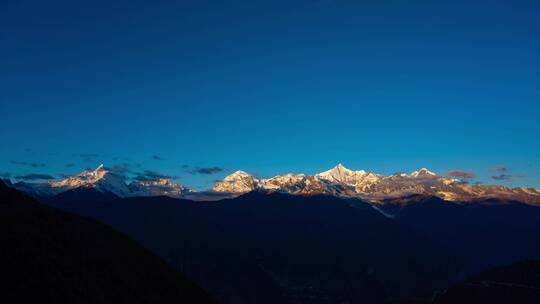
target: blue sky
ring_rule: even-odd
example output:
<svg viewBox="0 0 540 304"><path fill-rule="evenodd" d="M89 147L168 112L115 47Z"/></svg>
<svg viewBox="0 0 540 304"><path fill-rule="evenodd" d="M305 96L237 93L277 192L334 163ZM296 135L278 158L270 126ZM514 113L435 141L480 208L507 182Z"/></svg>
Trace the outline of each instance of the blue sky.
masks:
<svg viewBox="0 0 540 304"><path fill-rule="evenodd" d="M316 173L341 162L353 169L365 169L387 174L427 167L441 175L456 169L477 174L475 181L540 187L540 4L530 1L344 1L133 1L8 1L0 3L0 138L0 174L15 176L35 173L55 175L72 173L104 163L108 166L127 164L136 170L152 170L180 178L179 182L198 188L208 187L215 180L238 168L264 177L287 172ZM199 168L223 167L217 174L192 174ZM510 180L495 180L491 176L505 174ZM496 166L508 167L505 172L489 170Z"/></svg>

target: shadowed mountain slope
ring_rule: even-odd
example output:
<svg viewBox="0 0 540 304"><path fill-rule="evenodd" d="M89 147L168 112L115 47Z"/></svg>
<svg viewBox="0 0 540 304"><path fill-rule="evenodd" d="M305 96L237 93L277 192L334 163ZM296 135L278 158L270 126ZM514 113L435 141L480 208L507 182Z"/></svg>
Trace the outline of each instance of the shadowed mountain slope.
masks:
<svg viewBox="0 0 540 304"><path fill-rule="evenodd" d="M0 240L2 244L0 248L0 276L2 283L0 287L2 303L173 303L215 303L207 293L189 281L158 258L125 236L105 225L43 205L13 189L7 187L0 180Z"/></svg>
<svg viewBox="0 0 540 304"><path fill-rule="evenodd" d="M437 295L433 303L438 304L487 303L509 303L532 304L540 303L540 260L531 260L487 271L475 277L449 289Z"/></svg>
<svg viewBox="0 0 540 304"><path fill-rule="evenodd" d="M161 197L147 197L120 199L108 202L85 203L69 202L48 202L59 207L98 219L131 236L158 254L197 283L214 293L221 303L383 303L392 298L403 297L415 292L419 285L428 289L446 286L457 279L462 270L459 261L448 251L400 224L383 216L369 205L358 200L347 200L329 196L292 196L288 194L251 192L234 199L205 203Z"/></svg>
<svg viewBox="0 0 540 304"><path fill-rule="evenodd" d="M459 204L452 202L448 202L436 197L423 197L419 196L385 203L386 211L394 213L397 221L410 227L428 236L433 240L459 254L467 260L473 272L481 271L501 265L506 265L520 261L530 259L540 258L540 207L532 206L513 201L488 200Z"/></svg>

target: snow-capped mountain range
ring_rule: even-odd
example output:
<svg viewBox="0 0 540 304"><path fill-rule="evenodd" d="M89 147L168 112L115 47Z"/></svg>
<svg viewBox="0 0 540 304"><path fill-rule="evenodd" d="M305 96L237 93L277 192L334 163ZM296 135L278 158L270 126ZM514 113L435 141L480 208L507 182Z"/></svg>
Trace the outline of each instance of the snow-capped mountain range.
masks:
<svg viewBox="0 0 540 304"><path fill-rule="evenodd" d="M54 181L46 183L29 183L21 182L12 184L12 186L35 197L49 197L70 190L82 188L93 188L102 192L110 192L120 197L141 196L162 196L181 197L185 194L191 191L183 186L175 183L170 179L166 178L159 178L155 180L127 182L125 177L115 173L102 164L94 170L86 170L77 175L69 177L61 181Z"/></svg>
<svg viewBox="0 0 540 304"><path fill-rule="evenodd" d="M530 188L513 188L502 186L469 184L461 180L442 176L423 168L410 174L402 173L391 175L384 175L362 170L356 171L345 168L341 163L333 168L315 175L297 174L284 174L265 179L261 179L243 171L237 171L217 182L210 191L197 192L166 178L144 181L135 180L128 183L125 177L114 172L101 165L94 170L86 170L77 175L69 177L61 181L54 181L46 183L27 183L21 182L10 185L35 197L49 197L70 190L80 188L93 188L103 192L110 192L120 197L141 196L160 196L185 197L196 200L212 200L236 196L252 191L284 192L293 195L329 195L348 198L358 198L374 203L384 203L389 200L415 195L436 196L448 201L463 202L496 198L504 200L513 200L540 206L540 189Z"/></svg>
<svg viewBox="0 0 540 304"><path fill-rule="evenodd" d="M255 190L270 191L280 191L295 195L310 195L323 194L351 198L360 198L375 203L382 203L386 200L413 195L423 195L436 196L449 201L466 201L488 199L493 198L518 201L533 204L540 204L540 189L528 188L513 188L502 186L469 184L459 179L444 177L423 168L410 174L403 173L387 176L361 170L355 171L345 168L341 163L333 168L315 175L293 174L280 175L267 179L259 179L243 171L238 171L217 182L213 188L215 192L243 193Z"/></svg>

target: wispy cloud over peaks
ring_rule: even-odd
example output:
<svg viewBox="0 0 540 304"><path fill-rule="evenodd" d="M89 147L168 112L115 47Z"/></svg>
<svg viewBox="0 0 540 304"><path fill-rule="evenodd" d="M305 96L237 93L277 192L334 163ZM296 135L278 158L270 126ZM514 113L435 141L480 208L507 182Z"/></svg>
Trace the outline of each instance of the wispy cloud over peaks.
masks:
<svg viewBox="0 0 540 304"><path fill-rule="evenodd" d="M182 167L184 171L190 174L212 175L215 174L225 171L225 169L220 167L215 166L209 167L191 167L187 165L183 165Z"/></svg>
<svg viewBox="0 0 540 304"><path fill-rule="evenodd" d="M524 175L520 175L504 174L498 174L500 175L495 175L490 177L494 180L503 181L511 181L516 178L525 178L528 176Z"/></svg>
<svg viewBox="0 0 540 304"><path fill-rule="evenodd" d="M448 176L450 177L463 178L467 179L471 179L476 177L476 174L473 172L469 172L461 170L453 170L448 172Z"/></svg>
<svg viewBox="0 0 540 304"><path fill-rule="evenodd" d="M123 163L121 164L115 164L110 167L107 167L110 171L114 173L123 175L129 173L133 173L132 168L131 170L131 165L127 163Z"/></svg>
<svg viewBox="0 0 540 304"><path fill-rule="evenodd" d="M508 181L512 180L513 176L508 174L499 174L501 175L497 175L491 176L492 179L502 181Z"/></svg>
<svg viewBox="0 0 540 304"><path fill-rule="evenodd" d="M143 170L145 171L136 173L134 179L138 181L156 181L160 179L177 179L180 177L176 176L172 176L160 173L155 171L149 170Z"/></svg>
<svg viewBox="0 0 540 304"><path fill-rule="evenodd" d="M17 165L30 167L35 168L39 168L46 167L46 164L42 163L34 162L21 161L11 160L10 163L13 164Z"/></svg>
<svg viewBox="0 0 540 304"><path fill-rule="evenodd" d="M27 180L31 181L36 180L50 180L55 179L55 177L51 175L47 174L41 174L34 173L30 174L15 176L16 179L23 180Z"/></svg>
<svg viewBox="0 0 540 304"><path fill-rule="evenodd" d="M491 168L487 171L494 172L506 172L510 169L508 167L504 166L496 166Z"/></svg>
<svg viewBox="0 0 540 304"><path fill-rule="evenodd" d="M517 178L524 178L528 176L524 175L520 175L507 173L510 171L510 168L506 166L494 166L496 167L489 168L488 171L494 173L496 173L495 174L491 176L491 179L498 181L510 182L511 181Z"/></svg>
<svg viewBox="0 0 540 304"><path fill-rule="evenodd" d="M88 163L91 162L95 162L100 156L99 154L89 153L83 153L79 154L75 154L72 156L79 157L83 160L83 161Z"/></svg>

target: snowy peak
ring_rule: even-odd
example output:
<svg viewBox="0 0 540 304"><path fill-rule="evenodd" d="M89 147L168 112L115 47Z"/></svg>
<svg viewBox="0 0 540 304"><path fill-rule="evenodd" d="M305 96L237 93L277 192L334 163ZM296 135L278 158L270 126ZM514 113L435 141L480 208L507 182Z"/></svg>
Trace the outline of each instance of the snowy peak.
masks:
<svg viewBox="0 0 540 304"><path fill-rule="evenodd" d="M221 181L216 182L212 190L216 192L242 193L243 193L255 190L257 188L258 180L251 175L243 171L237 171L232 174L226 177Z"/></svg>
<svg viewBox="0 0 540 304"><path fill-rule="evenodd" d="M339 173L343 172L344 173L353 173L353 171L345 167L342 163L338 163L336 166L329 170L328 171Z"/></svg>
<svg viewBox="0 0 540 304"><path fill-rule="evenodd" d="M259 188L267 190L286 190L290 191L291 188L294 187L300 183L305 179L305 174L294 174L290 173L283 175L278 175L268 179L264 179L259 181L258 186Z"/></svg>
<svg viewBox="0 0 540 304"><path fill-rule="evenodd" d="M73 188L81 186L86 185L94 184L105 177L109 172L102 164L94 170L86 170L75 176L70 177L58 182L52 182L48 183L53 187L68 187Z"/></svg>
<svg viewBox="0 0 540 304"><path fill-rule="evenodd" d="M49 186L53 188L61 188L65 190L73 189L81 187L88 187L95 188L98 190L111 192L119 196L125 196L130 192L125 182L124 178L111 172L102 164L94 170L86 170L75 176L73 176L58 182L50 182Z"/></svg>
<svg viewBox="0 0 540 304"><path fill-rule="evenodd" d="M437 174L430 171L426 168L421 168L420 170L412 172L411 175L411 177L418 178L426 178L435 177L439 176Z"/></svg>
<svg viewBox="0 0 540 304"><path fill-rule="evenodd" d="M239 170L231 174L224 178L225 181L233 181L245 179L253 178L253 176L244 171Z"/></svg>
<svg viewBox="0 0 540 304"><path fill-rule="evenodd" d="M338 177L342 176L353 175L354 173L353 171L345 167L342 163L338 163L337 165L330 169L326 171L322 172L317 175L322 176L333 176Z"/></svg>
<svg viewBox="0 0 540 304"><path fill-rule="evenodd" d="M344 186L353 187L358 191L363 191L379 181L381 177L380 175L362 170L356 171L351 170L346 168L341 163L329 170L316 175L314 176L318 178L324 180L328 182L333 183Z"/></svg>
<svg viewBox="0 0 540 304"><path fill-rule="evenodd" d="M353 171L345 167L340 163L329 170L320 173L314 176L320 178L330 182L343 183L352 186L356 185L358 180L363 176L366 175L366 172L362 170L360 171Z"/></svg>

